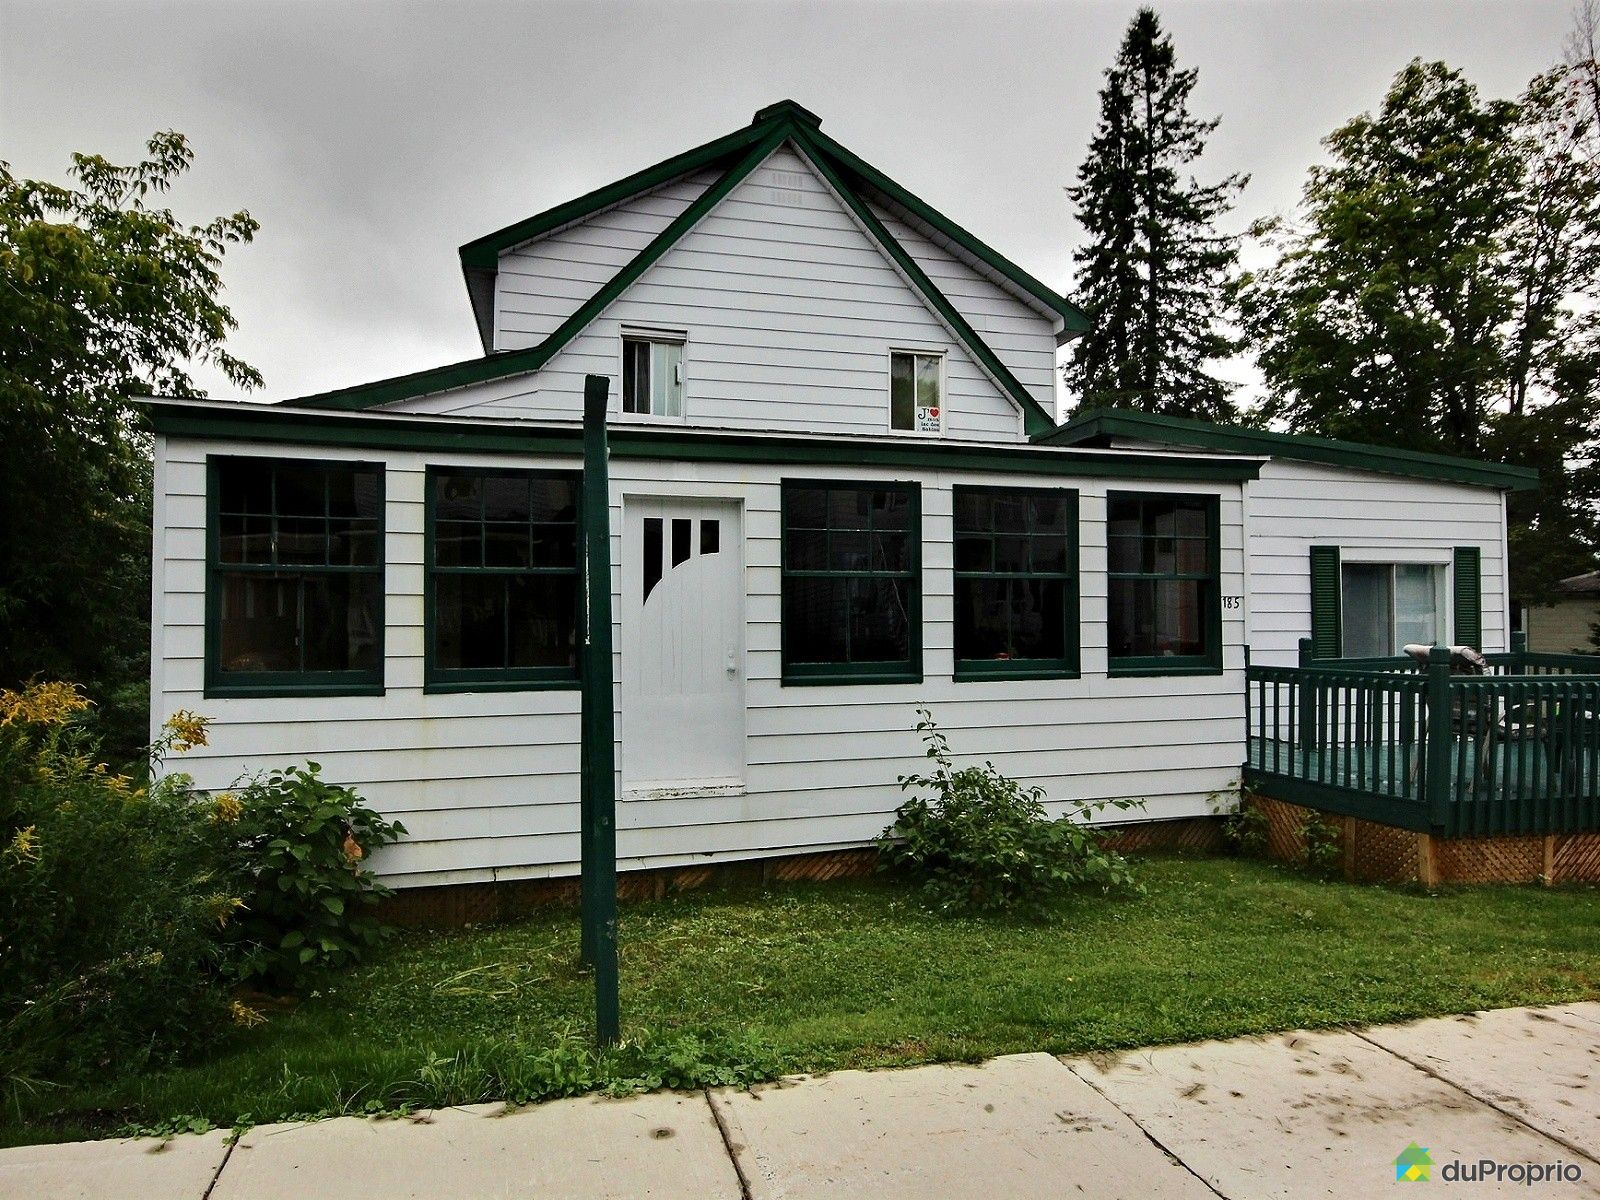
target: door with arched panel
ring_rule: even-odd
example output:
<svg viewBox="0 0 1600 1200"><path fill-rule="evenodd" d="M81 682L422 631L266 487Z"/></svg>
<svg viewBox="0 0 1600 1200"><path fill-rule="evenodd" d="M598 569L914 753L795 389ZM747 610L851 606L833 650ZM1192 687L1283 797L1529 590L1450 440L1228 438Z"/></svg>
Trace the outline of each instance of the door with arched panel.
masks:
<svg viewBox="0 0 1600 1200"><path fill-rule="evenodd" d="M741 512L736 501L630 496L624 499L621 767L624 795L724 794L743 790L745 782L744 625Z"/></svg>

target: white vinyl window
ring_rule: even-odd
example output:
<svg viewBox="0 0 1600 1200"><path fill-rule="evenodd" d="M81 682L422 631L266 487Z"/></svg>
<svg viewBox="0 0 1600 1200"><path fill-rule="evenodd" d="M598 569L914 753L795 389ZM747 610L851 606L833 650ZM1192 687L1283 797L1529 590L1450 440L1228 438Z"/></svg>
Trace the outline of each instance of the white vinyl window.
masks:
<svg viewBox="0 0 1600 1200"><path fill-rule="evenodd" d="M943 381L943 358L942 354L910 351L892 351L890 357L890 426L891 430L929 434L941 434L944 428Z"/></svg>
<svg viewBox="0 0 1600 1200"><path fill-rule="evenodd" d="M1444 567L1434 564L1345 562L1341 569L1341 595L1342 653L1348 657L1378 657L1398 654L1406 644L1434 645L1443 638L1446 626L1444 606Z"/></svg>
<svg viewBox="0 0 1600 1200"><path fill-rule="evenodd" d="M626 413L681 417L684 410L685 367L684 362L685 338L681 335L625 333L623 337L622 386L622 410Z"/></svg>

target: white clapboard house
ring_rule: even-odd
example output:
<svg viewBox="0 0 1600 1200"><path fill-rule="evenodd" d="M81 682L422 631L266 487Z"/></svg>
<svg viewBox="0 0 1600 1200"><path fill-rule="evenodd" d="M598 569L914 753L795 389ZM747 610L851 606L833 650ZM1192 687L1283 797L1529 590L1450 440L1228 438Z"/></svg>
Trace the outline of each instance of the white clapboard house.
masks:
<svg viewBox="0 0 1600 1200"><path fill-rule="evenodd" d="M881 831L901 798L895 779L923 762L913 710L928 705L961 756L989 760L1060 802L1131 797L1144 804L1118 821L1204 816L1241 775L1245 660L1293 662L1298 639L1315 633L1330 654L1389 654L1405 642L1468 641L1501 650L1507 637L1505 490L1529 484L1531 473L1482 463L1110 412L1056 424L1057 348L1087 327L1078 308L820 131L818 118L789 101L762 110L747 127L461 247L483 357L276 405L156 400L153 720L186 708L213 718L210 745L181 760L201 788L222 789L246 772L310 758L410 829L378 862L396 887L573 875L579 858L579 474L583 378L608 378L619 864L627 870L859 847Z"/></svg>

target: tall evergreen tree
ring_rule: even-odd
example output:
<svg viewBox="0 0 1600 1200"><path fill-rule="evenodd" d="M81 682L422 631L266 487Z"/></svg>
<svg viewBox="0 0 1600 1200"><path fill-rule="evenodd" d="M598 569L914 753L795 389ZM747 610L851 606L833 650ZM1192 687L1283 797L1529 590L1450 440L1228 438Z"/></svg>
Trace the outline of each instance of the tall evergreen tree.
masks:
<svg viewBox="0 0 1600 1200"><path fill-rule="evenodd" d="M1195 69L1178 70L1170 36L1163 33L1155 11L1141 7L1131 23L1100 95L1101 117L1075 185L1067 190L1090 240L1076 253L1076 296L1092 318L1094 328L1077 343L1064 374L1081 407L1127 407L1171 415L1226 421L1234 416L1229 386L1208 373L1207 366L1237 348L1223 329L1229 279L1237 259L1237 243L1214 229L1248 179L1238 175L1204 186L1189 172L1220 119L1200 120L1189 114L1189 98L1198 78Z"/></svg>

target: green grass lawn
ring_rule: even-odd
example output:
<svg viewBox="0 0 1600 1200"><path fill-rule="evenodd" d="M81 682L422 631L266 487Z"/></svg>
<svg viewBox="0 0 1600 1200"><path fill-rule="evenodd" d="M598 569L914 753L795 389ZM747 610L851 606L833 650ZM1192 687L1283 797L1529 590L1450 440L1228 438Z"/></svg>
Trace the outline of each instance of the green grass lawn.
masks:
<svg viewBox="0 0 1600 1200"><path fill-rule="evenodd" d="M1132 897L1086 896L1067 902L1053 923L930 917L907 885L881 880L700 893L624 907L621 921L623 1030L662 1039L693 1031L720 1045L741 1038L777 1051L784 1068L807 1071L975 1058L1019 1051L1071 1052L1600 997L1600 888L1484 887L1439 895L1315 880L1284 868L1239 859L1136 859L1148 894ZM0 1118L0 1143L88 1136L194 1114L220 1125L415 1101L489 1098L495 1084L441 1083L459 1057L506 1061L584 1039L592 1013L591 983L576 965L577 913L554 908L517 925L402 936L372 961L233 1040L204 1063L127 1080L40 1092Z"/></svg>

